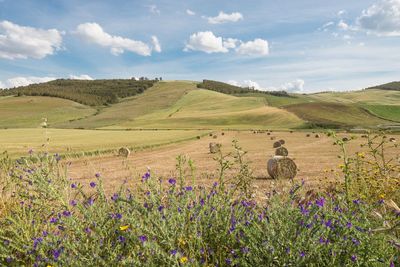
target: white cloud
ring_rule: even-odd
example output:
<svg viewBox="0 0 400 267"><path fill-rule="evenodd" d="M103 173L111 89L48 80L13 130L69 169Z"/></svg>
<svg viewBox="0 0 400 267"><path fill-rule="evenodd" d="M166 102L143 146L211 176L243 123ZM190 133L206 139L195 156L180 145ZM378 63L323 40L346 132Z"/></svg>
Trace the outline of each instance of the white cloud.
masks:
<svg viewBox="0 0 400 267"><path fill-rule="evenodd" d="M228 52L228 48L224 46L223 38L221 37L216 37L211 31L207 31L205 32L198 32L191 35L189 39L189 42L186 44L185 51L191 50L196 51L200 51L208 53L216 53L220 52L224 53Z"/></svg>
<svg viewBox="0 0 400 267"><path fill-rule="evenodd" d="M341 17L347 13L347 11L345 10L340 10L339 12L338 10L337 16L340 17Z"/></svg>
<svg viewBox="0 0 400 267"><path fill-rule="evenodd" d="M86 23L78 25L78 26L75 32L80 38L88 42L93 43L105 47L110 47L110 52L114 55L118 55L124 53L125 50L144 56L151 56L152 48L147 44L143 42L117 36L111 35L105 32L99 24L95 23Z"/></svg>
<svg viewBox="0 0 400 267"><path fill-rule="evenodd" d="M159 54L162 51L161 46L157 37L156 36L152 36L152 42L154 51L158 52Z"/></svg>
<svg viewBox="0 0 400 267"><path fill-rule="evenodd" d="M304 90L305 81L301 79L297 79L296 81L286 83L281 86L281 89L286 91L289 92L297 92L295 93L303 92Z"/></svg>
<svg viewBox="0 0 400 267"><path fill-rule="evenodd" d="M41 59L49 55L52 55L57 50L61 49L62 39L62 33L55 29L46 30L32 27L21 26L8 21L0 21L0 58L7 59L25 59L30 58Z"/></svg>
<svg viewBox="0 0 400 267"><path fill-rule="evenodd" d="M84 74L80 75L70 75L69 77L70 79L79 80L93 80L93 78L91 76Z"/></svg>
<svg viewBox="0 0 400 267"><path fill-rule="evenodd" d="M209 17L207 18L209 23L212 24L219 24L229 22L236 22L240 20L243 20L243 16L242 14L238 12L234 12L230 14L225 13L222 11L220 11L217 17Z"/></svg>
<svg viewBox="0 0 400 267"><path fill-rule="evenodd" d="M325 23L322 27L317 30L320 30L327 31L328 29L329 28L335 24L333 21L332 21Z"/></svg>
<svg viewBox="0 0 400 267"><path fill-rule="evenodd" d="M150 12L154 14L159 14L161 13L157 6L158 5L149 5L148 7Z"/></svg>
<svg viewBox="0 0 400 267"><path fill-rule="evenodd" d="M388 36L400 36L400 0L381 0L375 4L374 4L365 10L363 10L361 15L357 19L356 24L359 28L371 33L379 35Z"/></svg>
<svg viewBox="0 0 400 267"><path fill-rule="evenodd" d="M337 25L339 29L340 28L342 30L348 30L350 27L347 23L342 20L341 19Z"/></svg>
<svg viewBox="0 0 400 267"><path fill-rule="evenodd" d="M268 41L261 39L258 38L253 41L249 41L241 44L237 49L237 53L244 55L259 56L264 56L269 54L269 46Z"/></svg>
<svg viewBox="0 0 400 267"><path fill-rule="evenodd" d="M240 42L238 39L231 38L227 38L223 40L223 46L229 49L235 48L237 43Z"/></svg>
<svg viewBox="0 0 400 267"><path fill-rule="evenodd" d="M5 87L5 86L0 80L0 89L4 89Z"/></svg>
<svg viewBox="0 0 400 267"><path fill-rule="evenodd" d="M54 77L40 77L30 76L28 77L16 77L8 79L3 85L3 88L10 88L22 86L26 86L32 84L43 83L47 82L58 79Z"/></svg>
<svg viewBox="0 0 400 267"><path fill-rule="evenodd" d="M189 9L187 9L186 12L188 15L193 16L197 14L193 11Z"/></svg>
<svg viewBox="0 0 400 267"><path fill-rule="evenodd" d="M226 83L236 86L241 87L247 87L255 89L260 90L262 89L260 85L256 82L251 80L246 80L239 82L240 81L230 80Z"/></svg>

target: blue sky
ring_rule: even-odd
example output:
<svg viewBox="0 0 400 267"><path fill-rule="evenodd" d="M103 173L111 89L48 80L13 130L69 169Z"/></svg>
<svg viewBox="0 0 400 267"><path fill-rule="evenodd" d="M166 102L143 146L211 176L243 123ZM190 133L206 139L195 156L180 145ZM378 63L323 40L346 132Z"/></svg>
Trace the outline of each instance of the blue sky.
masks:
<svg viewBox="0 0 400 267"><path fill-rule="evenodd" d="M272 90L283 89L295 92L310 92L330 90L352 90L400 79L400 0L327 1L323 0L239 1L232 0L210 1L206 0L198 1L126 1L26 0L0 0L0 87L7 87L57 78L128 78L134 76L162 77L166 79L185 79L189 80L214 79L241 85L248 85Z"/></svg>

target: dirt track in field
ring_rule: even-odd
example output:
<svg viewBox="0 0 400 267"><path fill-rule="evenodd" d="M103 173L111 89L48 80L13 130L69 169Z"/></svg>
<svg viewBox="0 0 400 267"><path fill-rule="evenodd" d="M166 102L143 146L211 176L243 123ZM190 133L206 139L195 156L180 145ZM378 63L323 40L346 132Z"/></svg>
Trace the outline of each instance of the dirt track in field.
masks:
<svg viewBox="0 0 400 267"><path fill-rule="evenodd" d="M335 179L330 170L339 170L338 166L342 162L337 156L339 152L339 146L333 146L333 139L322 134L317 138L310 131L311 137L306 137L306 132L274 132L269 135L265 133L241 132L225 132L223 136L221 131L214 133L218 136L217 140L207 136L198 140L135 153L131 154L128 159L112 155L108 156L79 159L72 162L68 173L69 177L85 185L94 180L95 173L100 173L104 180L105 189L109 192L115 191L125 180L134 185L140 182L142 174L150 168L154 177L161 177L165 179L177 176L176 165L176 157L181 154L189 157L194 161L196 168L196 185L209 185L217 179L217 171L218 165L213 159L214 155L209 153L209 142L220 142L224 152L232 151L232 140L236 139L244 150L248 152L247 157L251 162L251 166L257 178L255 184L259 193L263 194L278 183L284 183L280 186L288 185L288 182L276 182L269 178L266 168L267 161L274 153L272 146L275 141L281 139L286 141L285 147L289 149L289 156L295 160L299 170L295 180L304 179L306 183L314 187L322 187L327 186L329 182ZM360 144L366 140L359 137L351 142L348 147L350 152L360 151ZM339 136L350 136L344 133ZM275 136L276 140L270 139ZM325 170L329 170L326 174Z"/></svg>

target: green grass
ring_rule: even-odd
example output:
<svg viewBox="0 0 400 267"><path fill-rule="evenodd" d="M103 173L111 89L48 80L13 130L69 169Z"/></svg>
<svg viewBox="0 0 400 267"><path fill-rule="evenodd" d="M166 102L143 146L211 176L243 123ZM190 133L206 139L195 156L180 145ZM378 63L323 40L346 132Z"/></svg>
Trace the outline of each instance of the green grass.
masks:
<svg viewBox="0 0 400 267"><path fill-rule="evenodd" d="M393 121L394 122L400 122L400 105L363 105L363 107L371 113L377 116L378 117Z"/></svg>
<svg viewBox="0 0 400 267"><path fill-rule="evenodd" d="M195 128L231 128L235 129L244 128L286 128L297 127L303 124L303 121L293 114L281 109L267 106L264 98L260 97L237 97L203 89L191 90L186 94L173 105L167 108L138 117L131 121L127 121L118 125L113 126L113 128L174 128L178 129Z"/></svg>
<svg viewBox="0 0 400 267"><path fill-rule="evenodd" d="M69 123L56 124L57 127L74 128L98 128L122 124L122 123L131 121L140 116L158 111L159 110L165 109L171 106L183 96L192 90L196 90L196 83L192 82L183 82L178 81L174 82L162 82L156 83L153 87L148 89L142 94L129 98L124 99L121 103L118 103L106 108L102 109L98 115L82 120Z"/></svg>
<svg viewBox="0 0 400 267"><path fill-rule="evenodd" d="M125 131L103 130L86 130L64 129L8 129L6 130L0 130L0 152L7 151L13 156L26 155L30 149L43 151L47 149L52 153L73 153L85 151L87 152L94 151L106 151L119 148L122 146L143 148L144 147L155 146L177 142L194 138L205 133L204 131L180 131L176 130L164 131ZM46 149L42 145L46 143L46 138L50 138Z"/></svg>
<svg viewBox="0 0 400 267"><path fill-rule="evenodd" d="M36 97L24 96L22 97L4 97L0 98L0 128L26 128L30 127L35 128L40 127L43 118L48 118L50 126L59 123L67 122L71 120L76 120L84 117L93 115L97 110L72 101L58 98L48 97Z"/></svg>
<svg viewBox="0 0 400 267"><path fill-rule="evenodd" d="M266 103L271 106L276 107L283 107L294 104L304 103L315 102L312 98L307 95L296 94L292 94L291 97L281 96L277 96L265 94L257 93L249 93L245 94L238 94L235 96L244 97L260 97L265 98Z"/></svg>
<svg viewBox="0 0 400 267"><path fill-rule="evenodd" d="M363 104L386 105L398 105L400 102L400 91L392 91L386 90L373 89L369 90L358 91L348 92L337 92L321 93L309 95L309 97L317 101L341 103L345 104L358 103Z"/></svg>
<svg viewBox="0 0 400 267"><path fill-rule="evenodd" d="M353 126L372 127L382 124L387 124L388 121L379 118L370 114L356 105L348 105L336 103L318 102L320 103L306 103L287 106L286 109L294 113L314 126L325 127L349 127Z"/></svg>

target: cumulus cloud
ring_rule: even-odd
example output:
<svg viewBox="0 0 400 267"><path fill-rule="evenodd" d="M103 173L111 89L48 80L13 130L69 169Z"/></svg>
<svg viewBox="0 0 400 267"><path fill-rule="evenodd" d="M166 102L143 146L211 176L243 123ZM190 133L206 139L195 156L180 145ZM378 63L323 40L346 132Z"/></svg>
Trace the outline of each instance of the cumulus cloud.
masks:
<svg viewBox="0 0 400 267"><path fill-rule="evenodd" d="M234 80L230 80L226 83L236 86L241 87L247 87L252 88L257 90L261 90L262 89L260 85L256 82L251 80L246 80L239 82Z"/></svg>
<svg viewBox="0 0 400 267"><path fill-rule="evenodd" d="M347 11L345 10L340 10L339 12L338 10L337 16L340 17L341 17L347 13Z"/></svg>
<svg viewBox="0 0 400 267"><path fill-rule="evenodd" d="M93 78L91 76L84 74L80 75L70 75L69 77L70 79L79 80L93 80Z"/></svg>
<svg viewBox="0 0 400 267"><path fill-rule="evenodd" d="M0 89L4 89L5 87L5 86L0 80Z"/></svg>
<svg viewBox="0 0 400 267"><path fill-rule="evenodd" d="M236 22L240 20L243 20L243 16L242 14L238 12L234 12L230 14L225 13L222 11L220 11L218 15L219 16L211 17L207 17L208 23L213 24L220 24L228 22Z"/></svg>
<svg viewBox="0 0 400 267"><path fill-rule="evenodd" d="M386 36L400 36L400 0L381 0L375 4L374 4L365 10L363 10L361 16L358 17L356 23L358 27L370 33Z"/></svg>
<svg viewBox="0 0 400 267"><path fill-rule="evenodd" d="M48 29L48 30L18 25L8 21L0 21L0 58L7 59L25 59L29 58L40 59L53 54L58 50L61 49L62 41L62 33L55 29Z"/></svg>
<svg viewBox="0 0 400 267"><path fill-rule="evenodd" d="M149 5L148 8L151 13L155 14L159 14L161 13L157 6L158 5Z"/></svg>
<svg viewBox="0 0 400 267"><path fill-rule="evenodd" d="M155 51L159 53L162 51L160 43L157 37L156 36L152 36L152 42L154 51Z"/></svg>
<svg viewBox="0 0 400 267"><path fill-rule="evenodd" d="M342 20L341 19L337 25L339 29L343 30L347 30L351 27L344 21Z"/></svg>
<svg viewBox="0 0 400 267"><path fill-rule="evenodd" d="M51 81L56 79L58 78L52 77L40 77L30 76L28 77L17 77L11 78L5 81L5 83L3 83L3 88L10 88L22 86L26 86L32 84L43 83Z"/></svg>
<svg viewBox="0 0 400 267"><path fill-rule="evenodd" d="M281 86L281 90L284 90L288 92L299 93L304 91L304 89L305 81L301 79L294 80L296 81L286 83Z"/></svg>
<svg viewBox="0 0 400 267"><path fill-rule="evenodd" d="M200 51L208 53L226 53L230 50L225 46L224 45L223 39L224 38L215 36L211 31L207 31L205 32L198 32L191 35L188 42L187 43L185 49L185 51L191 50L196 51Z"/></svg>
<svg viewBox="0 0 400 267"><path fill-rule="evenodd" d="M256 39L253 41L244 42L240 40L232 38L227 38L219 37L215 36L213 32L209 31L204 32L198 32L191 35L188 42L186 44L184 51L189 51L189 50L206 52L207 53L225 53L229 52L229 49L236 49L237 53L242 55L259 56L264 56L269 54L269 50L268 41L261 39Z"/></svg>
<svg viewBox="0 0 400 267"><path fill-rule="evenodd" d="M261 39L258 38L253 41L250 41L242 43L240 45L237 49L237 53L244 55L257 56L261 56L268 55L269 53L269 46L268 41Z"/></svg>
<svg viewBox="0 0 400 267"><path fill-rule="evenodd" d="M118 55L124 53L124 51L128 51L144 56L151 56L152 48L147 44L143 42L117 36L109 35L111 34L106 33L100 25L96 23L85 23L78 25L74 33L82 39L90 43L93 43L101 46L110 48L110 52L114 55Z"/></svg>
<svg viewBox="0 0 400 267"><path fill-rule="evenodd" d="M186 12L188 15L193 16L197 14L193 11L189 9L187 9Z"/></svg>

